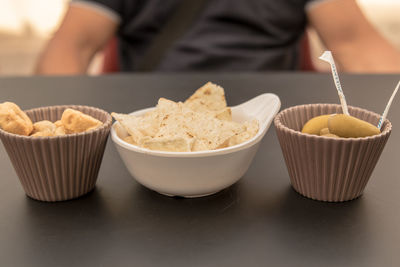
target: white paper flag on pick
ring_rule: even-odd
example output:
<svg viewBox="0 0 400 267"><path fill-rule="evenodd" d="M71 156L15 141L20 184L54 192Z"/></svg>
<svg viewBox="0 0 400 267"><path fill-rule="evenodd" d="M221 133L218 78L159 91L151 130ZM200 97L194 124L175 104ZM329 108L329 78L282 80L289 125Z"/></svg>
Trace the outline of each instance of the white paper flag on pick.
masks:
<svg viewBox="0 0 400 267"><path fill-rule="evenodd" d="M331 67L332 74L335 85L337 89L340 101L342 108L344 114L349 115L348 109L345 97L342 89L341 86L336 67L334 61L331 51L326 51L318 58L329 63Z"/></svg>
<svg viewBox="0 0 400 267"><path fill-rule="evenodd" d="M399 81L387 104L387 105L380 119L377 127L379 128L377 129L381 129L382 125L386 118L389 110L391 106L393 100L400 86L400 81Z"/></svg>

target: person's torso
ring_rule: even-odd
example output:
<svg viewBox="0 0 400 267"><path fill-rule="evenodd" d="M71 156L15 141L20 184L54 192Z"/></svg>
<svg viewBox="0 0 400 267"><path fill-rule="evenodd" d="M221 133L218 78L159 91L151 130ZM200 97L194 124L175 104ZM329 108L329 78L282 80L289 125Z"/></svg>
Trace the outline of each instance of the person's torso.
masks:
<svg viewBox="0 0 400 267"><path fill-rule="evenodd" d="M156 71L249 71L272 70L286 70L295 69L298 64L298 43L302 36L306 22L304 7L306 1L294 0L210 0L181 38L175 41L162 57ZM144 55L156 36L163 27L181 0L138 0L136 1L124 1L124 5L121 24L119 32L120 63L122 71L135 70L140 66Z"/></svg>

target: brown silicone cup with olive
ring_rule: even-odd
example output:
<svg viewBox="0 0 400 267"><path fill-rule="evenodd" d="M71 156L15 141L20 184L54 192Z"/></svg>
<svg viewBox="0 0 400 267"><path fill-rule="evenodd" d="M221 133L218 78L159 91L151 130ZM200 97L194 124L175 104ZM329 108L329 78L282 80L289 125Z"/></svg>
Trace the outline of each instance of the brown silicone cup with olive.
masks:
<svg viewBox="0 0 400 267"><path fill-rule="evenodd" d="M384 121L380 134L361 138L333 138L301 133L302 126L310 119L325 114L342 113L341 106L336 104L310 104L291 107L280 112L274 119L274 124L289 174L291 183L294 189L304 196L317 200L335 202L351 200L360 196L363 192L390 135L392 126L389 120ZM349 106L349 114L377 126L380 116L373 112L363 109Z"/></svg>
<svg viewBox="0 0 400 267"><path fill-rule="evenodd" d="M60 119L63 111L67 108L76 109L99 120L104 123L98 128L85 132L61 136L45 137L35 137L25 136L9 133L0 129L0 137L8 154L24 190L28 196L34 199L44 201L59 201L72 199L83 195L94 189L112 121L111 115L105 111L97 108L85 106L52 106L33 109L26 111L27 114L33 122L44 120L49 120L53 122Z"/></svg>

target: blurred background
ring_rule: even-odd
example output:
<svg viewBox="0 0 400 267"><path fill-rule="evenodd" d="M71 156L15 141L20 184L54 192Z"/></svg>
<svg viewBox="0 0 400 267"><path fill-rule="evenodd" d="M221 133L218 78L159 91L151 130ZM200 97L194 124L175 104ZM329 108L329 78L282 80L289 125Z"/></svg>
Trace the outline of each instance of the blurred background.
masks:
<svg viewBox="0 0 400 267"><path fill-rule="evenodd" d="M0 76L31 75L37 58L42 48L58 26L66 10L69 0L0 0ZM400 0L357 0L367 17L378 30L390 41L400 49L400 7ZM312 59L317 59L324 48L313 31L309 30L309 35ZM102 62L102 55L98 55L95 59L90 68L90 74L95 75L99 73ZM322 71L326 70L327 65L317 60L314 60L314 65L316 69Z"/></svg>

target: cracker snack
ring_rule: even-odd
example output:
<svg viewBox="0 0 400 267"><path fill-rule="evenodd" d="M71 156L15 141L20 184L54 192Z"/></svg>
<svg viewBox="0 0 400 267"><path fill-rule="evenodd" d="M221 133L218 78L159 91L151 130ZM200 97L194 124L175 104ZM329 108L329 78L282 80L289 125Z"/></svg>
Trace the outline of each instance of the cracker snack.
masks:
<svg viewBox="0 0 400 267"><path fill-rule="evenodd" d="M255 136L259 128L257 119L243 124L232 121L231 111L226 102L223 88L209 82L198 90L184 102L175 102L164 98L160 98L155 109L140 117L130 115L115 113L111 114L120 124L130 136L124 138L124 141L147 149L164 151L183 152L213 150L238 144L248 140Z"/></svg>

